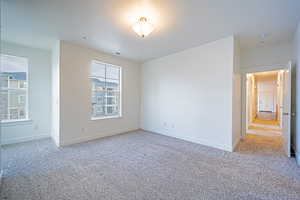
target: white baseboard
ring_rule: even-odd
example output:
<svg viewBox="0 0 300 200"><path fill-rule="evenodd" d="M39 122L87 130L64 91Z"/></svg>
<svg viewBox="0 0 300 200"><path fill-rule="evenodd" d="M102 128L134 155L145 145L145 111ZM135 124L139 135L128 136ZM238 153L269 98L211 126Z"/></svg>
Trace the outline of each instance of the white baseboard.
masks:
<svg viewBox="0 0 300 200"><path fill-rule="evenodd" d="M234 152L241 139L240 137L233 143L232 152Z"/></svg>
<svg viewBox="0 0 300 200"><path fill-rule="evenodd" d="M58 134L57 134L53 132L51 134L51 138L55 145L58 147L60 146L59 142L59 138Z"/></svg>
<svg viewBox="0 0 300 200"><path fill-rule="evenodd" d="M172 135L168 133L167 132L163 133L157 130L153 130L141 129L147 132L150 132L158 134L167 136L172 137L183 140L194 143L200 144L206 146L215 148L226 151L231 152L233 152L233 150L232 146L225 145L223 144L213 143L209 141L198 138L194 138L185 136Z"/></svg>
<svg viewBox="0 0 300 200"><path fill-rule="evenodd" d="M65 141L60 141L59 143L59 147L62 147L75 144L86 142L93 140L99 139L112 136L123 134L140 130L137 128L133 128L135 129L120 130L108 131L104 133L102 131L101 134L89 135L82 137L75 138L71 140Z"/></svg>
<svg viewBox="0 0 300 200"><path fill-rule="evenodd" d="M40 134L42 135L37 135L24 137L20 137L11 139L6 139L4 138L2 142L2 145L11 144L19 143L24 142L35 140L39 139L50 138L50 134Z"/></svg>

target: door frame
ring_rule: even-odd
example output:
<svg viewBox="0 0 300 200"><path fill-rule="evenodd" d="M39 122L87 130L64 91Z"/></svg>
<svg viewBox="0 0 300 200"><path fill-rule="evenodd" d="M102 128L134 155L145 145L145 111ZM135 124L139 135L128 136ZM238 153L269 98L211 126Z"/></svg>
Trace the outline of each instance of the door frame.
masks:
<svg viewBox="0 0 300 200"><path fill-rule="evenodd" d="M241 138L242 140L245 139L246 132L247 128L246 126L247 126L247 104L246 105L247 100L247 96L246 90L247 90L246 86L247 76L246 78L247 73L263 72L268 71L272 71L283 70L287 69L287 66L277 65L273 65L275 66L262 66L245 68L241 68L241 72L242 80L241 86L242 92L241 90L242 104L241 114L242 116L242 127Z"/></svg>

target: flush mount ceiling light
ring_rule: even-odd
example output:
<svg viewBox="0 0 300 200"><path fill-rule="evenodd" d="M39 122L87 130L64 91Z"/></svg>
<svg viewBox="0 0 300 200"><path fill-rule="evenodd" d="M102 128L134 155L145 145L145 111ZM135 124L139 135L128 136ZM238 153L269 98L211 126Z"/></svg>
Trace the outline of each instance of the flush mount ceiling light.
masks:
<svg viewBox="0 0 300 200"><path fill-rule="evenodd" d="M132 26L133 29L139 36L144 38L145 37L149 35L154 29L154 28L153 24L149 23L147 19L148 18L142 17Z"/></svg>

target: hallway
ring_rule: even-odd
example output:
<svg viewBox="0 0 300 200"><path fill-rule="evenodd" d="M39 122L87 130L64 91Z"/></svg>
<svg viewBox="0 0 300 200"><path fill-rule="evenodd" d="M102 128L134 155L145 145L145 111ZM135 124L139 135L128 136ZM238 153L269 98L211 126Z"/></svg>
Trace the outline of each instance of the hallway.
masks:
<svg viewBox="0 0 300 200"><path fill-rule="evenodd" d="M267 136L278 136L282 135L282 119L283 97L283 71L270 71L250 73L247 76L247 129L246 133Z"/></svg>

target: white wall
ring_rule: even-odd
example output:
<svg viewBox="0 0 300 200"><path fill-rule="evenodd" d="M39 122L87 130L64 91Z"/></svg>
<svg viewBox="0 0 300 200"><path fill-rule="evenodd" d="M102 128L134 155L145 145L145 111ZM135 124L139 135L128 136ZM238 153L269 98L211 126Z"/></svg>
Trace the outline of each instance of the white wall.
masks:
<svg viewBox="0 0 300 200"><path fill-rule="evenodd" d="M51 52L39 49L36 49L28 47L10 43L2 42L1 47L1 53L28 58L29 64L29 106L29 115L30 121L23 122L11 123L3 124L2 129L2 143L6 144L30 140L39 138L48 137L50 136L51 102Z"/></svg>
<svg viewBox="0 0 300 200"><path fill-rule="evenodd" d="M59 105L60 109L59 114L60 122L59 135L59 145L66 145L117 134L133 130L139 129L140 93L140 66L139 64L120 57L109 55L84 47L73 44L63 41L60 42L60 60L59 79L60 83L59 90ZM91 116L91 87L89 79L91 60L96 59L102 62L114 64L122 67L122 117L114 119L90 120Z"/></svg>
<svg viewBox="0 0 300 200"><path fill-rule="evenodd" d="M234 44L234 37L229 37L214 42L154 60L149 61L143 64L142 69L141 108L141 128L150 131L218 148L229 151L233 151L233 128L234 130L234 137L237 137L240 125L239 120L240 113L233 118L234 113L238 113L238 110L233 110L234 101L240 101L239 97L234 100L234 92L239 93L238 86L232 86L239 78L234 76Z"/></svg>
<svg viewBox="0 0 300 200"><path fill-rule="evenodd" d="M59 141L60 117L60 113L59 115L60 109L60 91L59 87L60 83L60 72L59 74L60 68L60 41L56 41L52 48L52 58L51 79L51 86L52 84L51 91L52 96L51 99L51 105L52 103L51 112L52 116L51 125L51 136L54 142L59 146Z"/></svg>
<svg viewBox="0 0 300 200"><path fill-rule="evenodd" d="M241 52L241 68L250 68L254 67L271 66L287 66L288 62L292 60L293 58L293 47L292 43L283 43L278 45L262 46L256 48L248 49L242 49Z"/></svg>
<svg viewBox="0 0 300 200"><path fill-rule="evenodd" d="M233 148L235 148L241 138L241 126L242 122L241 115L241 81L240 64L241 60L240 55L240 50L238 41L234 38L234 55L233 78L233 84L232 105L232 113L233 111L232 120L233 136L232 140L232 144Z"/></svg>
<svg viewBox="0 0 300 200"><path fill-rule="evenodd" d="M296 64L296 88L295 86L296 94L296 103L298 103L296 106L296 118L295 122L296 128L296 133L293 138L294 139L294 143L296 154L296 158L299 165L300 165L300 22L298 25L297 31L295 35L295 52Z"/></svg>

